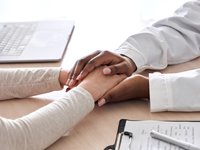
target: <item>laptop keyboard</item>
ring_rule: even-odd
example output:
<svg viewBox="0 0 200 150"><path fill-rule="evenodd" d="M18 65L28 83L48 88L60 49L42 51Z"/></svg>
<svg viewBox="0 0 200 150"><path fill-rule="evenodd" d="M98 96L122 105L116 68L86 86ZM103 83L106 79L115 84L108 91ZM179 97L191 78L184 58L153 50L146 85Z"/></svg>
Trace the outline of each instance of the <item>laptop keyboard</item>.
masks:
<svg viewBox="0 0 200 150"><path fill-rule="evenodd" d="M37 23L33 22L35 23L12 23L4 25L2 29L0 31L0 56L17 56L21 55L23 51L29 42L37 26Z"/></svg>

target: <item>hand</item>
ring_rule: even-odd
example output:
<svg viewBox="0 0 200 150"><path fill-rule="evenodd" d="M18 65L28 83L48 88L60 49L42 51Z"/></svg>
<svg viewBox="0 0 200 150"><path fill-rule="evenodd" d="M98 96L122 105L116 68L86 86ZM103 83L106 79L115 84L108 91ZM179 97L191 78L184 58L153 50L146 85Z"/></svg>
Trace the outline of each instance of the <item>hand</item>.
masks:
<svg viewBox="0 0 200 150"><path fill-rule="evenodd" d="M125 75L129 76L136 70L136 66L134 62L129 58L125 56L122 56L118 54L107 51L97 51L77 61L73 67L70 72L69 78L67 82L67 85L71 88L79 81L86 77L86 76L96 68L103 65L103 66L107 65L108 66L103 69L103 73L106 75L123 74L127 74Z"/></svg>
<svg viewBox="0 0 200 150"><path fill-rule="evenodd" d="M140 75L132 75L121 82L113 88L106 93L99 101L98 99L98 105L101 106L105 104L105 103L112 102L123 101L132 99L143 98L149 98L149 80L147 77Z"/></svg>
<svg viewBox="0 0 200 150"><path fill-rule="evenodd" d="M59 77L59 81L62 88L63 88L64 85L66 85L67 79L68 81L69 71L65 70L66 69L61 69L60 72Z"/></svg>
<svg viewBox="0 0 200 150"><path fill-rule="evenodd" d="M95 101L102 97L105 93L105 92L109 90L113 87L115 86L124 79L125 79L126 76L124 74L118 75L106 76L102 74L103 67L101 67L96 69L92 72L82 81L77 85L80 86L86 89L93 97Z"/></svg>

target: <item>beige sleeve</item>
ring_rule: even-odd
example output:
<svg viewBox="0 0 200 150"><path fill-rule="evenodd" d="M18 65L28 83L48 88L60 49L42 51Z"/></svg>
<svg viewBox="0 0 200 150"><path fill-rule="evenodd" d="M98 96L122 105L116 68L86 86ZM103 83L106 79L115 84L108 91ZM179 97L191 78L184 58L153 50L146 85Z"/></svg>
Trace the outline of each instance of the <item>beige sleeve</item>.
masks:
<svg viewBox="0 0 200 150"><path fill-rule="evenodd" d="M21 118L15 120L11 120L3 118L0 118L0 145L2 150L43 150L53 143L63 135L71 128L87 115L94 107L94 102L93 98L89 92L84 89L80 87L76 87L65 94L63 98L53 102L30 114Z"/></svg>
<svg viewBox="0 0 200 150"><path fill-rule="evenodd" d="M18 69L0 69L0 100L15 98L21 98L35 95L48 92L55 90L60 90L61 88L60 84L58 80L59 76L60 68L24 68Z"/></svg>

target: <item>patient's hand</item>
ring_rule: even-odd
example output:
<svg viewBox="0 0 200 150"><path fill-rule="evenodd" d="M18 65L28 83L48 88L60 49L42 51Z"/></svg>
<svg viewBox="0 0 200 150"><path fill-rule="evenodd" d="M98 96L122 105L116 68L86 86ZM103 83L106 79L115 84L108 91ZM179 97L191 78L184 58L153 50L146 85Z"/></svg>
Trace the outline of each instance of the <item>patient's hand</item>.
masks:
<svg viewBox="0 0 200 150"><path fill-rule="evenodd" d="M126 75L117 75L105 76L103 73L103 67L99 67L101 68L98 68L94 71L89 74L78 86L80 86L87 90L93 97L95 101L96 101L105 94L105 92L109 90L113 87L117 85L118 83L124 79L125 79Z"/></svg>

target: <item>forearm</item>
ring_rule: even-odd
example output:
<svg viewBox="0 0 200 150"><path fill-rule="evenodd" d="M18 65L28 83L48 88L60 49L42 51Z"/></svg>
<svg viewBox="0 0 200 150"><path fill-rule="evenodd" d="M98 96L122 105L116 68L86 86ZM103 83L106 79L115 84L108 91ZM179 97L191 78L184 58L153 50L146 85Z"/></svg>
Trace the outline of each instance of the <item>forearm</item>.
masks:
<svg viewBox="0 0 200 150"><path fill-rule="evenodd" d="M48 92L55 90L60 90L61 88L60 84L59 79L60 68L39 68L37 69L31 68L27 69L0 69L0 100L15 98L21 98L35 95Z"/></svg>
<svg viewBox="0 0 200 150"><path fill-rule="evenodd" d="M58 139L63 135L83 118L93 109L94 105L94 101L91 95L85 90L79 87L80 88L75 88L66 93L62 99L55 101L44 107L28 115L21 118L15 120L11 120L0 118L0 128L1 132L0 137L0 141L1 149L6 150L14 149L17 150L42 150L46 148Z"/></svg>
<svg viewBox="0 0 200 150"><path fill-rule="evenodd" d="M127 56L132 59L135 63L139 72L145 69L161 69L165 68L169 64L175 64L184 62L195 58L199 56L200 36L200 31L199 27L200 21L200 1L196 1L194 2L189 2L182 7L177 10L173 16L159 21L151 26L146 28L141 32L137 34L130 36L119 48L116 52L120 53Z"/></svg>
<svg viewBox="0 0 200 150"><path fill-rule="evenodd" d="M150 82L150 96L151 110L152 112L165 111L200 111L200 102L199 104L200 96L199 92L200 82L200 69L196 69L198 70L193 70L179 73L169 74L162 74L158 73L150 74L149 78Z"/></svg>

